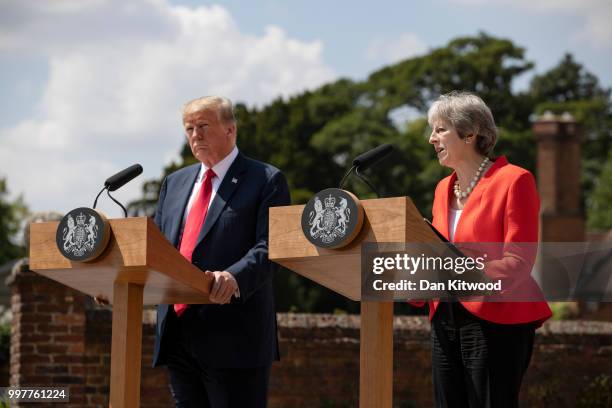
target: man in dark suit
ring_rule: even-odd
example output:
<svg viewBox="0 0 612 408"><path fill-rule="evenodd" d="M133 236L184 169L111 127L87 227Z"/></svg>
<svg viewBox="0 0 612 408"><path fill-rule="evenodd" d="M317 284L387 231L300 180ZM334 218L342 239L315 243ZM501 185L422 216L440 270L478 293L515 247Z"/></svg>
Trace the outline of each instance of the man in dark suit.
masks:
<svg viewBox="0 0 612 408"><path fill-rule="evenodd" d="M199 407L225 408L265 407L267 403L267 388L271 362L278 359L277 333L272 278L274 266L268 259L268 211L270 207L290 204L289 189L284 175L273 166L247 158L236 147L236 127L231 101L221 97L203 97L187 103L183 110L183 125L193 155L201 162L169 174L162 185L154 221L170 242L191 262L214 279L210 299L214 305L159 305L157 311L157 327L153 366L167 365L173 397L177 407Z"/></svg>

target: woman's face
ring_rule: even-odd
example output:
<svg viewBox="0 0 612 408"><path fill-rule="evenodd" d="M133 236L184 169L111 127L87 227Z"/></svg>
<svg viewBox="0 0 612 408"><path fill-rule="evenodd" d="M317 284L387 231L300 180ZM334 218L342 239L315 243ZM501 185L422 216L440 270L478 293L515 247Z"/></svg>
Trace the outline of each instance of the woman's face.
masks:
<svg viewBox="0 0 612 408"><path fill-rule="evenodd" d="M433 145L440 164L447 167L456 168L457 164L469 157L470 151L473 147L465 142L465 139L461 139L453 126L449 123L439 119L435 119L432 124L432 132L429 139L429 143Z"/></svg>

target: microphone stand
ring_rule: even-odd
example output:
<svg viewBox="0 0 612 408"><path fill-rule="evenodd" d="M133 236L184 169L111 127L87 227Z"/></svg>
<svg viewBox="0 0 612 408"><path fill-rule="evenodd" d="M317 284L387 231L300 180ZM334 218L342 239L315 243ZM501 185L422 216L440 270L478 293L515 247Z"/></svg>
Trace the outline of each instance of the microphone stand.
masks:
<svg viewBox="0 0 612 408"><path fill-rule="evenodd" d="M127 209L117 200L110 194L110 189L109 191L108 186L104 186L100 191L96 197L93 204L93 209L95 209L96 208L98 199L104 190L106 190L107 194L111 200L115 202L123 210L124 216L126 219L128 216Z"/></svg>
<svg viewBox="0 0 612 408"><path fill-rule="evenodd" d="M379 192L364 175L359 172L359 168L358 166L355 170L355 175L360 179L367 185L369 186L371 190L375 193L377 198L380 198L380 194Z"/></svg>
<svg viewBox="0 0 612 408"><path fill-rule="evenodd" d="M354 170L355 170L356 166L353 165L344 176L341 180L339 185L339 189L343 189L345 183L347 179Z"/></svg>
<svg viewBox="0 0 612 408"><path fill-rule="evenodd" d="M349 176L354 172L357 177L361 180L376 194L377 198L380 198L380 193L363 174L359 172L360 167L353 165L349 170L344 176L341 181L339 185L339 189L343 189L344 186Z"/></svg>

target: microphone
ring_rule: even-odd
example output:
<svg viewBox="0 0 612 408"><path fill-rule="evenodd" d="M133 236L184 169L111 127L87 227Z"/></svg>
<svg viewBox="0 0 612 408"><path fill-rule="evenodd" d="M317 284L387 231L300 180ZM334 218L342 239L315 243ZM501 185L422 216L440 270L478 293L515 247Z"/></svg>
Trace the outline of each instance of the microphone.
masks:
<svg viewBox="0 0 612 408"><path fill-rule="evenodd" d="M394 150L393 145L389 144L384 144L379 146L356 157L353 161L352 165L361 171L366 169L376 163L389 154Z"/></svg>
<svg viewBox="0 0 612 408"><path fill-rule="evenodd" d="M106 180L104 185L110 192L114 191L118 189L139 175L143 172L143 167L139 164L135 164L110 177Z"/></svg>
<svg viewBox="0 0 612 408"><path fill-rule="evenodd" d="M356 176L358 177L374 191L379 198L380 195L376 188L369 182L367 178L363 176L360 172L373 165L392 152L394 148L392 144L383 144L358 156L353 160L351 169L345 174L340 183L339 188L342 189L347 179L353 171Z"/></svg>

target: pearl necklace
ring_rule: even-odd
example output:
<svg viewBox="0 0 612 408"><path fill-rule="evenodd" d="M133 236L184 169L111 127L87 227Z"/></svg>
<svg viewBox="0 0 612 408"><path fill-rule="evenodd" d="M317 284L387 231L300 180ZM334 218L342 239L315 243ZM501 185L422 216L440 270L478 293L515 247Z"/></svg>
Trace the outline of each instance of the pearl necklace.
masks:
<svg viewBox="0 0 612 408"><path fill-rule="evenodd" d="M464 199L468 197L474 188L481 177L482 172L489 162L489 158L485 157L478 169L475 175L466 190L467 191L462 191L458 180L455 181L454 188L454 194L457 199Z"/></svg>

